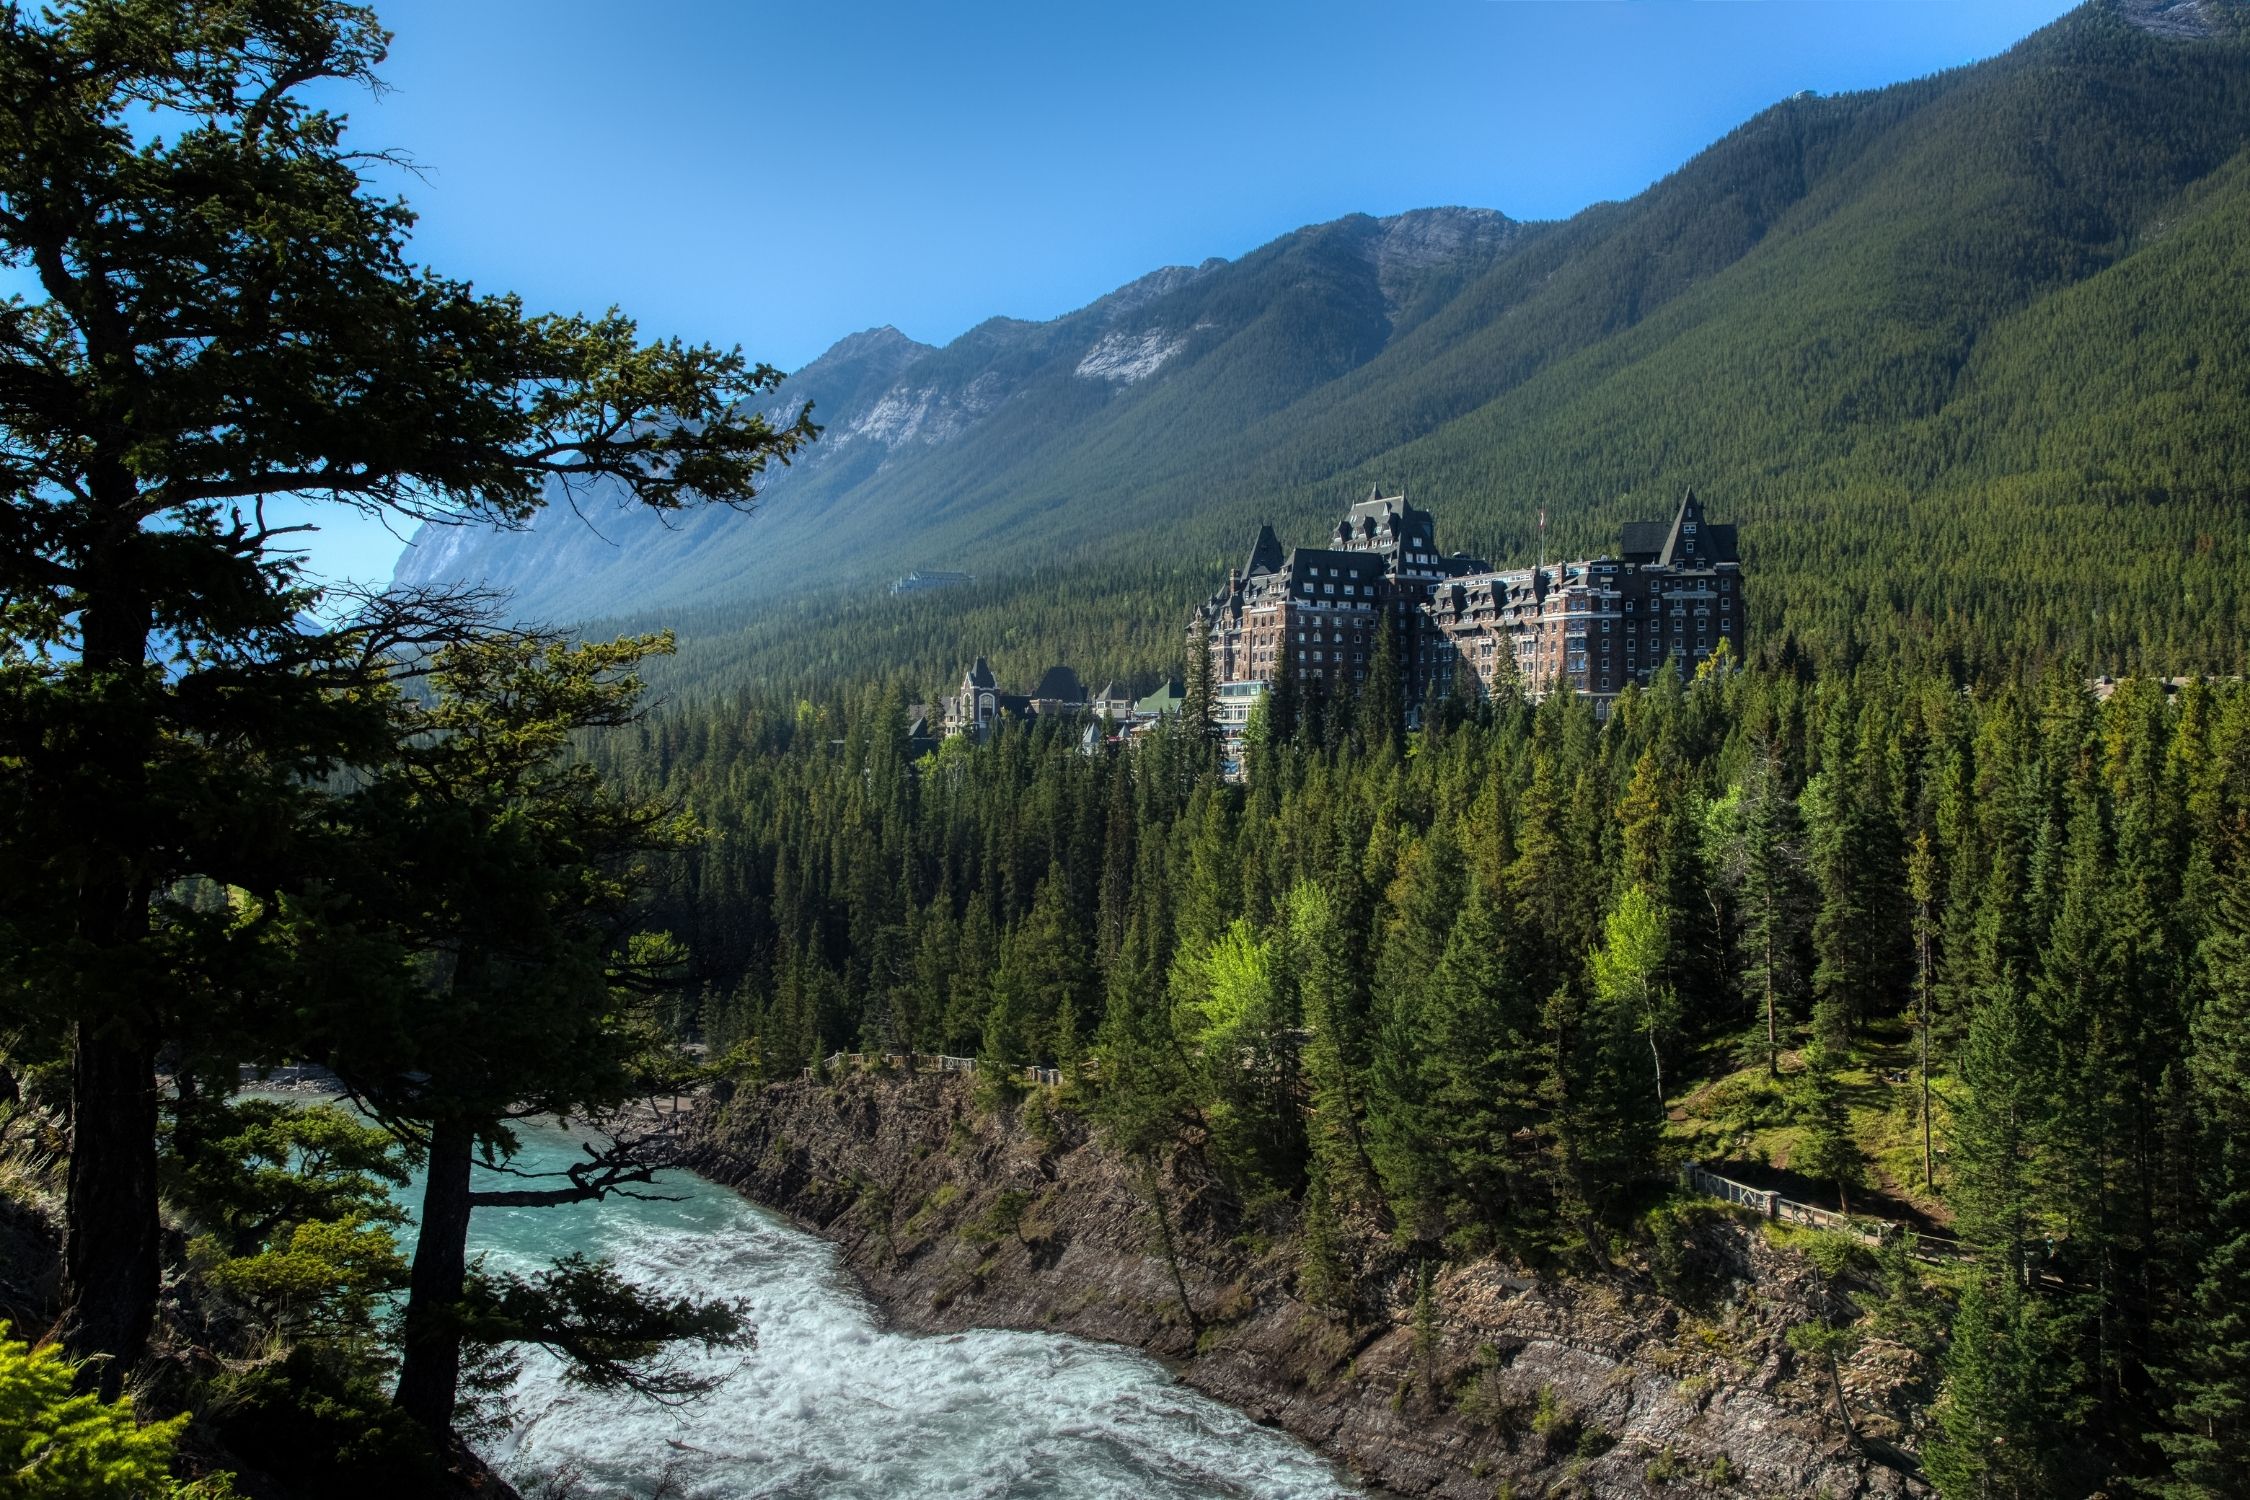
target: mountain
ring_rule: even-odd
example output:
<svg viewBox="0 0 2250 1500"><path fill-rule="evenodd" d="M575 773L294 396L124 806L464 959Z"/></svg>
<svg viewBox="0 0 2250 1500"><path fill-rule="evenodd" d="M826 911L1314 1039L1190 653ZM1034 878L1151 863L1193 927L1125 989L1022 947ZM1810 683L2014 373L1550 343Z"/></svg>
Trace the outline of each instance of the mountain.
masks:
<svg viewBox="0 0 2250 1500"><path fill-rule="evenodd" d="M1522 235L1523 227L1490 210L1435 209L1378 219L1361 216L1297 232L1240 260L1157 270L1070 314L1043 324L995 317L938 350L885 327L850 336L784 382L769 406L779 416L810 400L825 432L806 458L772 477L753 524L729 513L656 519L611 505L557 507L530 533L495 535L443 529L418 537L401 562L402 583L475 576L511 588L530 613L629 611L646 603L652 577L666 602L705 603L801 587L885 578L922 563L977 571L1020 554L1021 528L1036 514L1070 506L1069 490L1037 477L1090 462L1131 464L1135 447L1159 443L1185 410L1206 406L1248 420L1281 410L1365 361L1450 299Z"/></svg>
<svg viewBox="0 0 2250 1500"><path fill-rule="evenodd" d="M785 633L840 669L927 668L988 640L1003 671L1054 654L1064 634L1111 659L1079 663L1098 675L1160 666L1185 610L1264 519L1305 535L1368 483L1408 484L1454 545L1523 558L1545 506L1557 547L1606 546L1620 519L1663 512L1687 483L1740 528L1758 630L1840 648L1891 635L1974 659L2084 650L2109 666L2239 664L2250 602L2242 480L2250 460L2250 47L2241 0L2097 0L1987 62L1879 90L1777 103L1635 198L1538 225L1471 208L1352 218L1297 230L1235 261L1159 271L1050 323L996 319L935 350L886 328L853 336L789 379L777 402L811 400L827 431L811 456L772 483L755 517L552 513L525 535L446 534L409 552L402 580L485 579L513 587L532 615L692 618L718 660ZM916 602L902 633L867 588L920 564L978 573L976 589Z"/></svg>

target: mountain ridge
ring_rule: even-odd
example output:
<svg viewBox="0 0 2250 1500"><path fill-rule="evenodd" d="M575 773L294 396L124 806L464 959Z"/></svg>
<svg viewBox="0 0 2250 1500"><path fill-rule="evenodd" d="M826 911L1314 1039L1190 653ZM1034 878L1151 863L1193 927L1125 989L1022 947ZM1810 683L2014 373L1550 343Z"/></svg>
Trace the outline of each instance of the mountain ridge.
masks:
<svg viewBox="0 0 2250 1500"><path fill-rule="evenodd" d="M1509 558L1529 553L1536 511L1552 510L1560 546L1601 546L1615 525L1694 482L1742 529L1749 562L1775 584L1761 630L1825 638L1891 630L1946 634L1945 649L2093 649L2118 664L2160 649L2173 665L2213 665L2244 606L2236 488L2250 422L2250 311L2236 290L2250 264L2210 226L2249 206L2250 78L2239 3L2086 5L1995 58L1876 90L1786 99L1758 113L1639 194L1555 221L1522 224L1494 210L1447 208L1308 224L1234 259L1156 270L1052 321L989 320L942 347L854 334L788 379L775 401L811 399L828 432L794 471L775 477L759 516L595 517L617 544L588 542L565 512L524 535L410 553L401 581L483 580L516 588L529 611L577 617L740 609L931 565L1072 586L1119 619L1121 667L1152 669L1161 644L1144 605L1100 604L1129 566L1227 558L1254 517L1305 529L1371 482L1413 485L1457 544ZM2121 429L2122 407L2165 413L2170 429ZM2052 597L2063 579L2088 593L2076 616ZM2192 620L2171 593L2206 600Z"/></svg>

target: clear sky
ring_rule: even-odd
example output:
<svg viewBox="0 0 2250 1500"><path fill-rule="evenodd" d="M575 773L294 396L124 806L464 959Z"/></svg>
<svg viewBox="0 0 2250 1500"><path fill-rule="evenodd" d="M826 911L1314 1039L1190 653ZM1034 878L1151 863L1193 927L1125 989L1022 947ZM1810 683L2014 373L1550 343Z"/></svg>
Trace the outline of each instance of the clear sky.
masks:
<svg viewBox="0 0 2250 1500"><path fill-rule="evenodd" d="M402 187L422 213L416 254L429 265L557 311L625 306L652 332L735 344L782 368L799 368L844 334L884 323L939 344L992 314L1047 319L1160 265L1236 256L1297 226L1347 214L1462 203L1543 219L1637 192L1761 108L1803 89L1833 92L1881 85L1992 55L2070 8L2060 0L1611 0L1275 0L1271 3L852 0L375 0L395 36L384 97L348 99L356 144L405 150L425 172ZM378 528L334 526L314 548L322 570L385 577L398 545Z"/></svg>

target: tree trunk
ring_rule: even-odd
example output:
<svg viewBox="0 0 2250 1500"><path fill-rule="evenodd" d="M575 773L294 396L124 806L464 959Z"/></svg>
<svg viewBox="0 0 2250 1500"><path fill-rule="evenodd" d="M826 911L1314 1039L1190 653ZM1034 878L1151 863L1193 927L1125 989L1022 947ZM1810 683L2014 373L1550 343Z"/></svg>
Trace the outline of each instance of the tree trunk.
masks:
<svg viewBox="0 0 2250 1500"><path fill-rule="evenodd" d="M1201 1324L1193 1306L1180 1264L1168 1212L1154 1159L1149 1157L1142 1164L1143 1184L1154 1213L1164 1259L1173 1280L1182 1311L1191 1333L1201 1336Z"/></svg>
<svg viewBox="0 0 2250 1500"><path fill-rule="evenodd" d="M1934 1191L1934 1157L1931 1115L1930 1044L1931 953L1927 932L1927 914L1925 910L1921 923L1923 930L1917 940L1917 1019L1919 1023L1919 1065L1921 1089L1922 1139L1926 1190Z"/></svg>
<svg viewBox="0 0 2250 1500"><path fill-rule="evenodd" d="M154 1075L161 979L141 969L149 932L151 894L144 813L155 729L141 686L153 616L135 579L131 552L138 524L127 519L133 481L120 469L109 469L96 487L119 522L93 549L84 571L80 668L103 700L100 728L86 722L78 750L93 773L71 817L83 830L89 872L75 892L75 933L94 960L80 983L73 1026L70 1153L66 1184L60 1344L71 1358L87 1362L77 1383L113 1400L145 1347L160 1286L160 1240L156 1160L157 1098Z"/></svg>
<svg viewBox="0 0 2250 1500"><path fill-rule="evenodd" d="M1823 1354L1840 1420L1845 1430L1849 1444L1856 1452L1862 1448L1862 1441L1848 1407L1839 1363L1833 1351Z"/></svg>
<svg viewBox="0 0 2250 1500"><path fill-rule="evenodd" d="M67 1175L63 1269L65 1310L58 1336L69 1357L88 1361L79 1385L98 1389L104 1400L116 1400L126 1374L142 1353L150 1329L159 1288L160 1248L156 1157L157 1111L153 1046L145 1040L120 1038L82 1020L76 1030L72 1061L71 1150Z"/></svg>
<svg viewBox="0 0 2250 1500"><path fill-rule="evenodd" d="M1774 974L1775 958L1773 938L1769 927L1765 942L1764 977L1765 1015L1767 1028L1769 1077L1778 1078L1778 1033Z"/></svg>
<svg viewBox="0 0 2250 1500"><path fill-rule="evenodd" d="M465 1286L467 1236L473 1206L470 1187L475 1134L464 1121L443 1120L433 1126L426 1184L403 1326L401 1371L394 1402L441 1442L450 1433L457 1400L462 1339L457 1312Z"/></svg>

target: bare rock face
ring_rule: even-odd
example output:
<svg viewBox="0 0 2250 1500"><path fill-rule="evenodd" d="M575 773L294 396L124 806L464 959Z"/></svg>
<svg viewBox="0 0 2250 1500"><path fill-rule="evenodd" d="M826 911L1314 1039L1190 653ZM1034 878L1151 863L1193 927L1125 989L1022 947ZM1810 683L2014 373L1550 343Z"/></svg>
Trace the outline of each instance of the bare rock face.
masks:
<svg viewBox="0 0 2250 1500"><path fill-rule="evenodd" d="M1410 298L1417 279L1433 270L1483 263L1523 232L1523 226L1497 211L1477 208L1447 207L1406 211L1376 221L1379 233L1370 239L1367 250L1375 265L1378 283L1388 311L1393 317Z"/></svg>
<svg viewBox="0 0 2250 1500"><path fill-rule="evenodd" d="M2118 10L2129 23L2152 34L2178 40L2196 40L2215 35L2216 24L2207 0L2119 0Z"/></svg>
<svg viewBox="0 0 2250 1500"><path fill-rule="evenodd" d="M962 1078L888 1076L774 1086L708 1103L696 1120L698 1169L837 1241L871 1292L904 1327L940 1333L978 1327L1052 1329L1136 1346L1173 1363L1186 1383L1316 1444L1390 1492L1455 1500L1515 1495L1676 1496L1711 1490L1747 1496L1903 1496L1927 1493L1883 1436L1855 1444L1837 1418L1829 1378L1797 1358L1783 1334L1819 1306L1815 1273L1743 1224L1714 1214L1690 1250L1710 1271L1711 1293L1691 1309L1666 1299L1630 1267L1602 1279L1542 1280L1491 1259L1448 1268L1431 1283L1433 1318L1416 1319L1416 1273L1371 1226L1359 1226L1360 1297L1348 1314L1310 1306L1295 1293L1296 1250L1287 1208L1248 1215L1189 1157L1149 1172L1104 1152L1076 1118L1038 1103L980 1110ZM1905 1431L1883 1412L1917 1376L1878 1349L1843 1372L1857 1423Z"/></svg>

